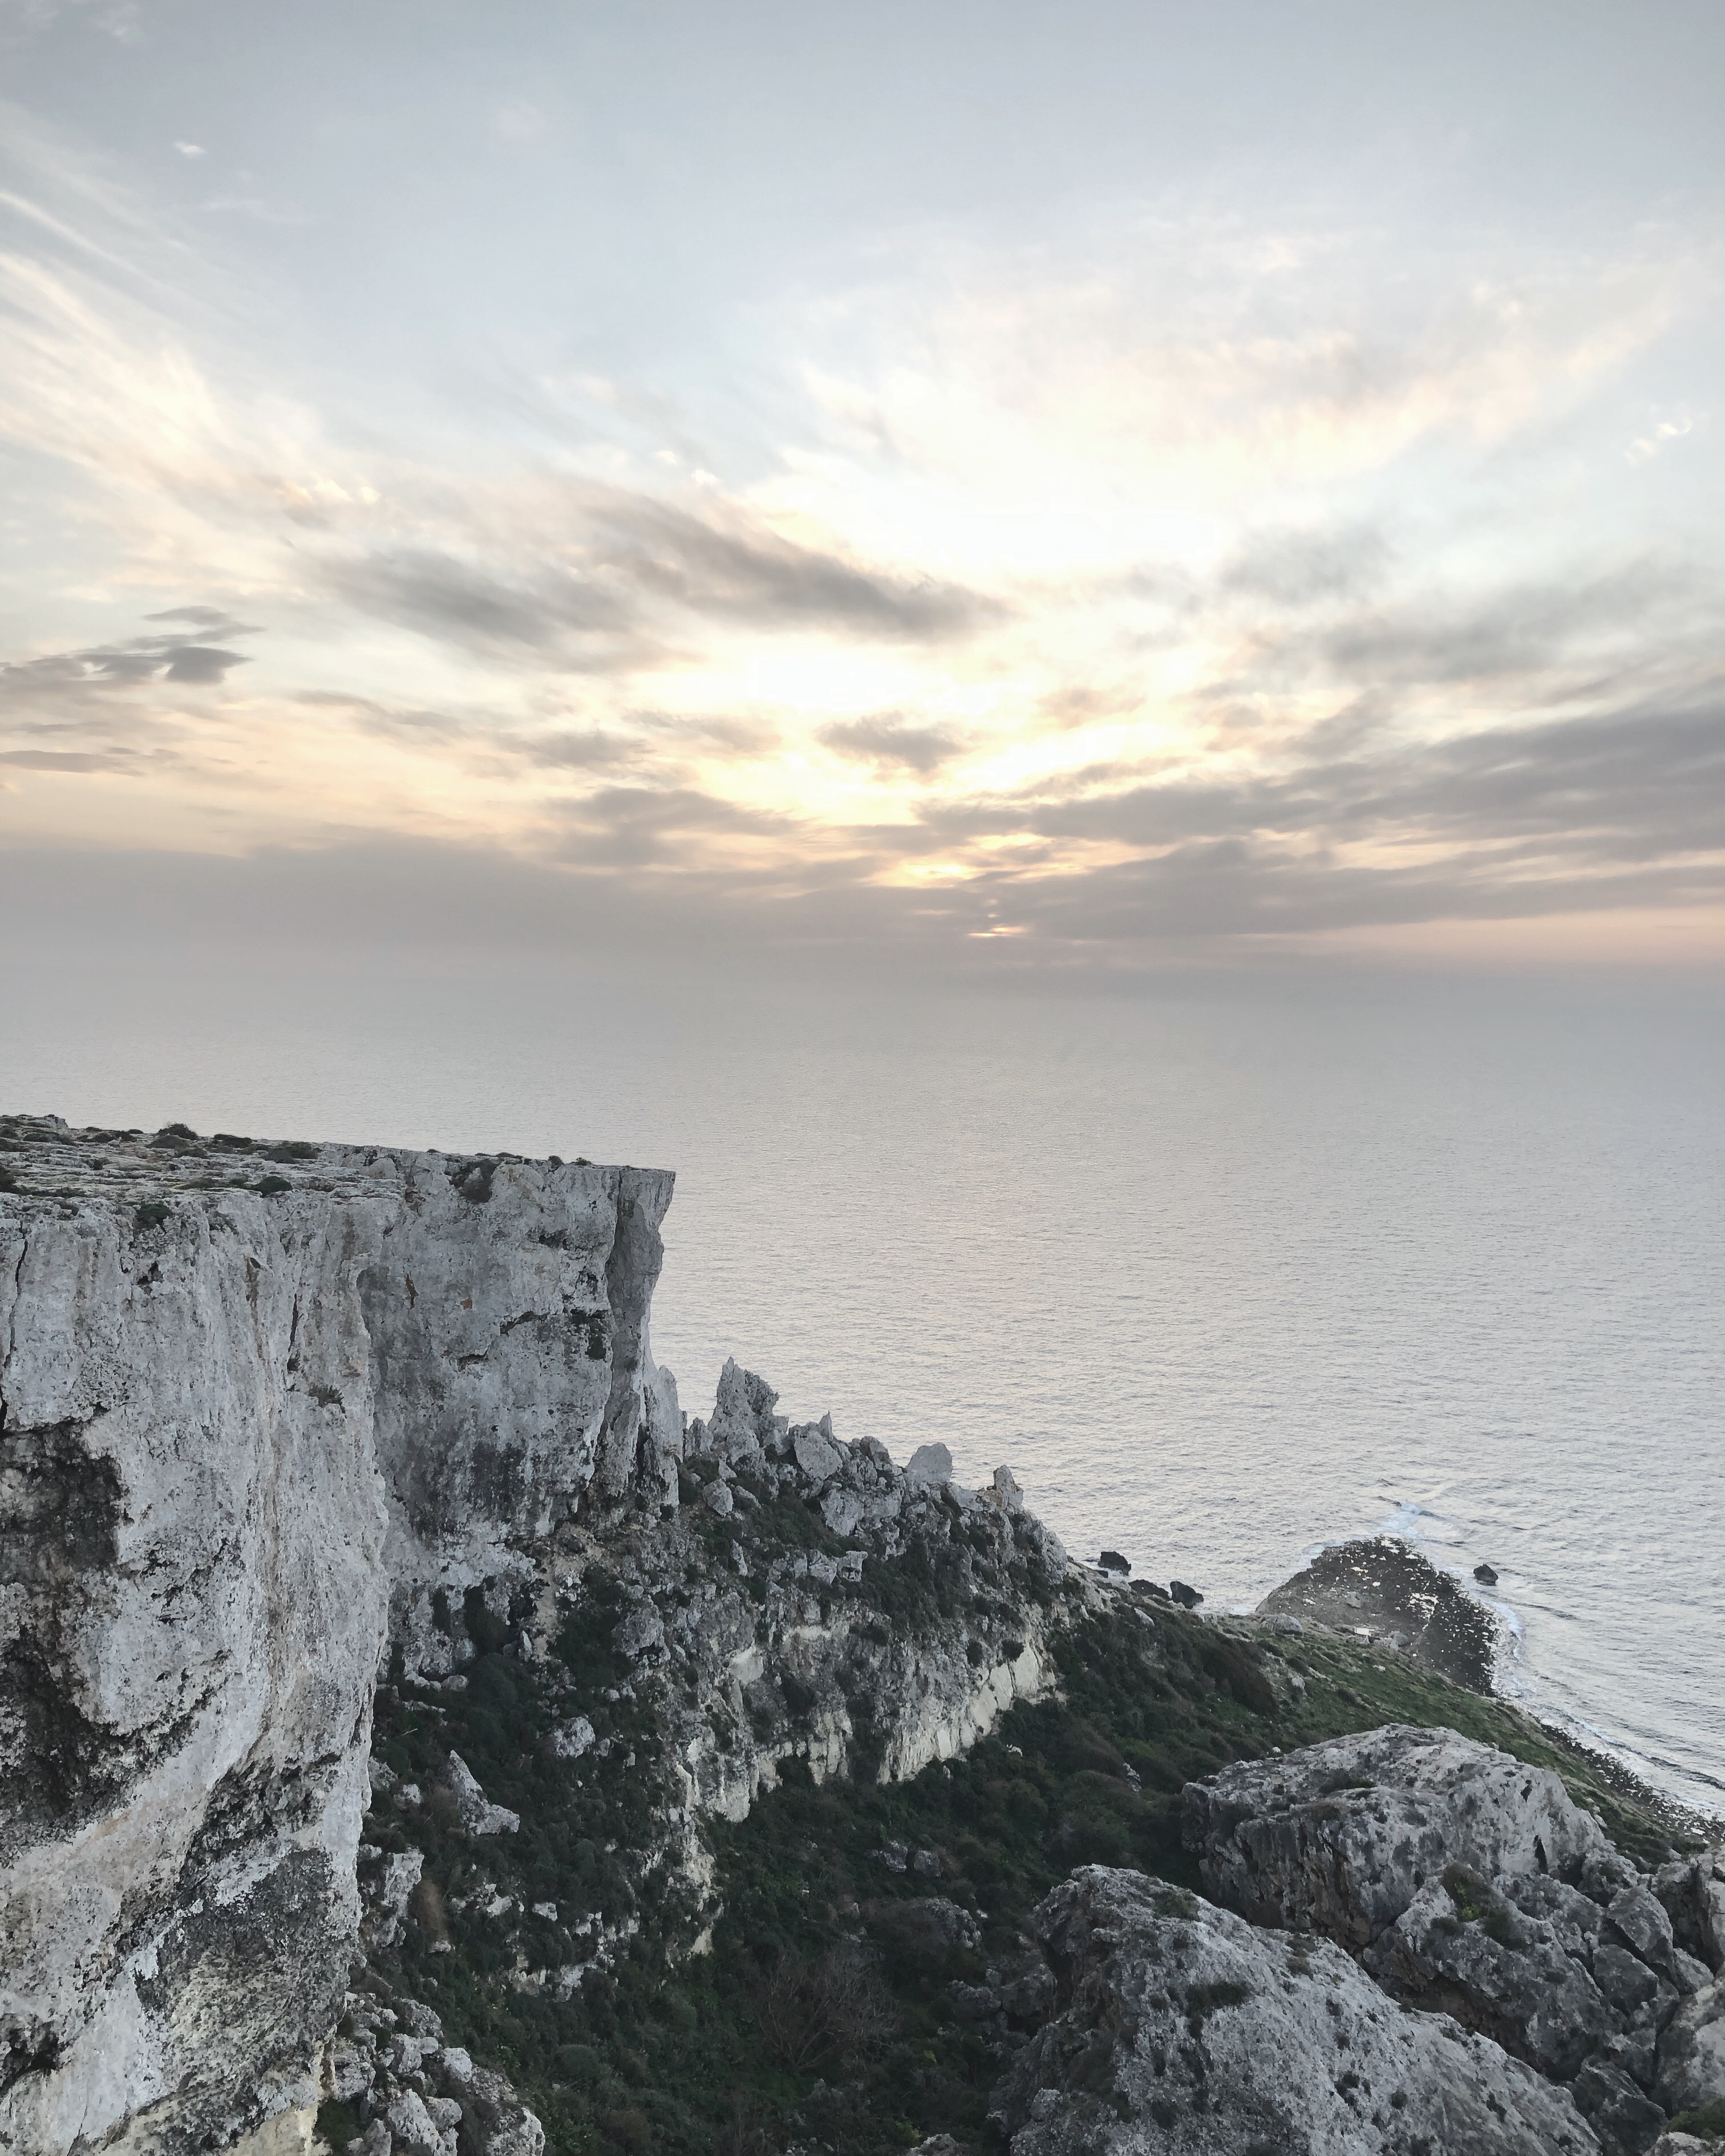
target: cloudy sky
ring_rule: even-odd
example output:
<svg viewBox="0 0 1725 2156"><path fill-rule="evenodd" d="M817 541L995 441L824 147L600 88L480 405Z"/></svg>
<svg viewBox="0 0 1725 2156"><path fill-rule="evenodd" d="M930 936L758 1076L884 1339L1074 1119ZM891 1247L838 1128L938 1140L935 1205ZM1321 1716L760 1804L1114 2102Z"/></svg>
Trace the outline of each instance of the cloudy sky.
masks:
<svg viewBox="0 0 1725 2156"><path fill-rule="evenodd" d="M1725 956L1725 15L1712 0L1534 0L1400 10L1348 0L830 5L791 0L306 0L284 10L192 0L0 0L0 820L18 903L276 933L284 921L552 945L585 936L1070 967L1280 953L1716 963Z"/></svg>

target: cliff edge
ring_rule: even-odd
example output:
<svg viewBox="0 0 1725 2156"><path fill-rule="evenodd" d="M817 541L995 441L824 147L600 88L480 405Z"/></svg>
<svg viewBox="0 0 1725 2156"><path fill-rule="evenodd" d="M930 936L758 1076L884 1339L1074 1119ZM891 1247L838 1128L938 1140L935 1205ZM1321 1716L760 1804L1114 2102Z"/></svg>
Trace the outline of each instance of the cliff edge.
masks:
<svg viewBox="0 0 1725 2156"><path fill-rule="evenodd" d="M672 1176L656 1171L226 1137L73 1130L53 1118L6 1118L0 1132L0 2143L21 2150L220 2146L272 2111L306 2102L304 2081L341 2005L358 1916L355 1876L377 1665L391 1630L409 1668L449 1669L455 1630L433 1616L483 1582L531 1576L531 1545L582 1509L636 1497L675 1505L682 1424L671 1381L653 1364L647 1322Z"/></svg>

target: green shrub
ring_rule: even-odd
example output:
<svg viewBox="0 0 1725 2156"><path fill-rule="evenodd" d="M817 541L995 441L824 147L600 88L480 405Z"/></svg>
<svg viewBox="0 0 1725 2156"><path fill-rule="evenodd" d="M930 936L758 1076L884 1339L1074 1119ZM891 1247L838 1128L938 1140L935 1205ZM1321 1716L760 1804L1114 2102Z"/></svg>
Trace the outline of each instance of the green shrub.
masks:
<svg viewBox="0 0 1725 2156"><path fill-rule="evenodd" d="M255 1187L258 1192L266 1197L282 1194L290 1189L292 1186L287 1179L273 1174L266 1174L259 1179Z"/></svg>
<svg viewBox="0 0 1725 2156"><path fill-rule="evenodd" d="M337 2152L345 2150L347 2143L362 2134L362 2128L357 2116L348 2105L334 2098L326 2098L318 2108L316 2128L316 2134L327 2147Z"/></svg>
<svg viewBox="0 0 1725 2156"><path fill-rule="evenodd" d="M136 1207L134 1218L137 1227L141 1229L150 1229L162 1225L168 1217L170 1209L164 1202L151 1200L141 1203Z"/></svg>

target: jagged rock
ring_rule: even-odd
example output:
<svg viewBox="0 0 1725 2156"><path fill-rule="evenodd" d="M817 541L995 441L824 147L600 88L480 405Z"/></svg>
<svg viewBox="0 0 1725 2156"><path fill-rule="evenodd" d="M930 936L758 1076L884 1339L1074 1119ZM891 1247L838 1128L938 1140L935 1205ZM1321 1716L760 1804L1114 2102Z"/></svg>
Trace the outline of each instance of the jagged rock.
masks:
<svg viewBox="0 0 1725 2156"><path fill-rule="evenodd" d="M840 1471L847 1455L834 1440L829 1416L821 1424L793 1430L790 1434L792 1455L802 1473L816 1483L824 1483Z"/></svg>
<svg viewBox="0 0 1725 2156"><path fill-rule="evenodd" d="M915 1969L937 1968L950 1962L955 1955L974 1952L981 1942L981 1927L974 1916L943 1896L873 1904L869 1913L870 1927L899 1961Z"/></svg>
<svg viewBox="0 0 1725 2156"><path fill-rule="evenodd" d="M1239 1764L1185 1789L1182 1836L1198 1860L1207 1893L1257 1923L1314 1930L1356 1951L1370 1944L1408 1909L1420 1890L1452 1864L1467 1865L1486 1878L1547 1873L1576 1880L1589 1857L1608 1851L1599 1825L1573 1804L1558 1776L1450 1732L1394 1726L1342 1738L1281 1757Z"/></svg>
<svg viewBox="0 0 1725 2156"><path fill-rule="evenodd" d="M665 1642L665 1629L661 1617L650 1604L643 1603L623 1619L614 1630L614 1642L620 1653L634 1661L663 1648Z"/></svg>
<svg viewBox="0 0 1725 2156"><path fill-rule="evenodd" d="M1474 1567L1473 1576L1477 1583L1487 1586L1496 1585L1498 1581L1498 1575L1495 1569L1487 1563L1482 1563Z"/></svg>
<svg viewBox="0 0 1725 2156"><path fill-rule="evenodd" d="M1023 1493L1011 1470L1004 1465L995 1470L991 1489L987 1494L1000 1511L1009 1515L1020 1514L1024 1510Z"/></svg>
<svg viewBox="0 0 1725 2156"><path fill-rule="evenodd" d="M1482 2036L1465 2036L1440 2017L1399 2013L1348 1955L1325 1940L1296 1943L1254 1929L1232 1913L1137 1874L1086 1866L1045 1900L1033 1920L1065 2007L1022 2051L995 2092L991 2112L1016 2156L1429 2156L1475 2149L1500 2156L1589 2156L1600 2144L1568 2096Z"/></svg>
<svg viewBox="0 0 1725 2156"><path fill-rule="evenodd" d="M1680 2005L1658 2039L1656 2097L1672 2114L1697 2110L1712 2103L1725 2103L1725 1980L1694 1994Z"/></svg>
<svg viewBox="0 0 1725 2156"><path fill-rule="evenodd" d="M1100 1551L1099 1565L1103 1570L1117 1573L1122 1576L1129 1574L1132 1568L1130 1561L1121 1553L1109 1548Z"/></svg>
<svg viewBox="0 0 1725 2156"><path fill-rule="evenodd" d="M520 1815L487 1800L480 1786L458 1753L449 1753L447 1770L448 1784L464 1825L470 1834L484 1836L519 1830Z"/></svg>
<svg viewBox="0 0 1725 2156"><path fill-rule="evenodd" d="M701 1429L698 1450L715 1452L720 1458L734 1463L781 1450L788 1431L787 1419L775 1414L778 1395L757 1373L742 1370L733 1358L727 1358L720 1378L713 1416L707 1424L691 1427L691 1438Z"/></svg>
<svg viewBox="0 0 1725 2156"><path fill-rule="evenodd" d="M411 2089L403 2091L390 2103L385 2114L396 2150L404 2156L444 2156L443 2135L429 2115L420 2096Z"/></svg>
<svg viewBox="0 0 1725 2156"><path fill-rule="evenodd" d="M1183 1609L1196 1609L1205 1599L1201 1593L1187 1584L1175 1578L1170 1584L1170 1599Z"/></svg>
<svg viewBox="0 0 1725 2156"><path fill-rule="evenodd" d="M1578 2107L1588 2118L1608 2156L1644 2156L1659 2139L1668 2123L1667 2115L1625 2072L1600 2058L1585 2063L1574 2078L1573 2092Z"/></svg>
<svg viewBox="0 0 1725 2156"><path fill-rule="evenodd" d="M1458 1863L1417 1892L1411 1904L1365 1953L1365 1967L1395 1995L1428 2010L1449 2013L1464 2027L1481 2030L1548 2076L1568 2081L1605 2039L1620 2031L1622 2019L1599 1992L1584 1963L1567 1954L1553 1925L1525 1917L1476 1871Z"/></svg>
<svg viewBox="0 0 1725 2156"><path fill-rule="evenodd" d="M1306 1622L1396 1642L1411 1658L1471 1690L1489 1693L1498 1644L1498 1620L1450 1575L1439 1570L1417 1550L1397 1537L1384 1536L1348 1542L1324 1550L1306 1569L1277 1588L1258 1605L1259 1615L1290 1614Z"/></svg>
<svg viewBox="0 0 1725 2156"><path fill-rule="evenodd" d="M485 2156L543 2156L545 2140L543 2128L534 2112L521 2105L515 2090L501 2076L476 2066L464 2083L464 2118Z"/></svg>
<svg viewBox="0 0 1725 2156"><path fill-rule="evenodd" d="M1655 1871L1649 1883L1671 1921L1676 1944L1717 1974L1725 1967L1725 1851L1708 1848L1697 1856L1673 1861Z"/></svg>

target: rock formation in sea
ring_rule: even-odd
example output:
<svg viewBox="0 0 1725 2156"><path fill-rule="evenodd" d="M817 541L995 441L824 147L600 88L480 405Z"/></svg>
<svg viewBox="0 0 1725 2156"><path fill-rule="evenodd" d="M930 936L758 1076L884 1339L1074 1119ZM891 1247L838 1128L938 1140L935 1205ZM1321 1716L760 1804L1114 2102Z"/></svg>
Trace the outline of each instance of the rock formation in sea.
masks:
<svg viewBox="0 0 1725 2156"><path fill-rule="evenodd" d="M1260 1613L1317 1623L1391 1646L1459 1684L1481 1693L1490 1691L1499 1642L1497 1621L1493 1613L1408 1543L1394 1536L1384 1535L1326 1548L1307 1568L1271 1593L1260 1605Z"/></svg>
<svg viewBox="0 0 1725 2156"><path fill-rule="evenodd" d="M727 1363L711 1413L688 1421L649 1342L669 1173L549 1161L106 1131L0 1119L0 2140L16 2156L246 2149L250 2156L541 2156L541 2151L903 2147L912 2116L938 2148L1142 2151L1429 2156L1454 2148L1639 2156L1676 2130L1725 2133L1725 1858L1642 1808L1481 1687L1481 1634L1393 1552L1355 1545L1251 1619L1201 1615L1197 1593L1071 1565L1004 1468L973 1491L937 1440L899 1466L872 1440L786 1418L762 1377Z"/></svg>

